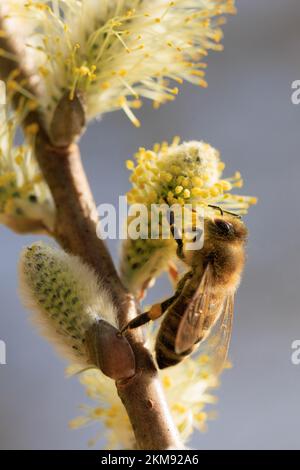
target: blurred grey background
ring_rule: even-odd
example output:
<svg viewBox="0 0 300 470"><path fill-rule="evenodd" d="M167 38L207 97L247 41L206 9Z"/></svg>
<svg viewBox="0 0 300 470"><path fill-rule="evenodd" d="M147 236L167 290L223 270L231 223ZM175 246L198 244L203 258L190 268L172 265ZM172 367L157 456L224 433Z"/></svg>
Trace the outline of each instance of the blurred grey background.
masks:
<svg viewBox="0 0 300 470"><path fill-rule="evenodd" d="M246 220L250 230L247 269L237 297L235 322L230 354L235 367L223 375L219 396L218 419L209 423L208 433L194 435L191 446L198 449L299 449L300 398L300 367L291 364L291 342L300 338L299 285L300 259L300 226L298 202L300 173L300 107L291 104L291 82L300 78L300 0L238 0L238 16L230 18L225 28L225 52L209 54L208 87L207 91L185 84L176 101L155 111L147 103L139 114L143 124L141 129L135 129L121 112L110 114L92 125L82 141L82 151L86 168L98 203L104 202L117 203L117 197L128 189L128 176L123 161L131 156L139 146L151 146L155 141L169 140L178 133L184 140L203 139L220 149L228 175L239 168L246 180L245 192L259 197L259 205L251 210ZM21 248L36 239L32 237L19 237L1 226L0 265L0 338L7 343L7 366L0 366L0 449L86 449L88 438L98 433L97 424L87 429L72 431L68 430L68 421L79 414L77 406L86 401L83 389L76 379L64 379L64 364L54 353L51 346L39 337L28 321L28 313L22 308L17 293L17 262ZM165 280L157 284L149 299L155 299L167 293L170 288ZM116 260L118 252L118 242L111 242L110 247Z"/></svg>

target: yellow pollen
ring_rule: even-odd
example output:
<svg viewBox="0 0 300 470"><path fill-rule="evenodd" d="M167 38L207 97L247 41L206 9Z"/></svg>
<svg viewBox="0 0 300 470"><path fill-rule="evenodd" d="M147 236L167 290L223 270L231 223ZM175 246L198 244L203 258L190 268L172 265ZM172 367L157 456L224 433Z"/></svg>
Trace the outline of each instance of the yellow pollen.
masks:
<svg viewBox="0 0 300 470"><path fill-rule="evenodd" d="M172 408L173 408L173 410L181 414L184 414L187 410L187 408L181 404L179 403L175 403Z"/></svg>
<svg viewBox="0 0 300 470"><path fill-rule="evenodd" d="M230 182L224 180L223 182L222 180L222 187L224 191L230 191L232 188L232 186Z"/></svg>
<svg viewBox="0 0 300 470"><path fill-rule="evenodd" d="M23 162L24 160L23 155L20 154L16 156L15 161L17 164L18 165L20 166Z"/></svg>
<svg viewBox="0 0 300 470"><path fill-rule="evenodd" d="M207 414L205 412L201 412L195 415L195 419L200 422L204 422L207 418Z"/></svg>
<svg viewBox="0 0 300 470"><path fill-rule="evenodd" d="M175 189L175 194L180 194L183 190L183 186L176 186Z"/></svg>
<svg viewBox="0 0 300 470"><path fill-rule="evenodd" d="M163 379L163 386L166 388L170 388L172 384L172 382L169 376L165 376Z"/></svg>
<svg viewBox="0 0 300 470"><path fill-rule="evenodd" d="M192 177L192 182L193 186L198 187L196 188L201 188L204 184L204 183L201 177L197 176L193 176L195 177Z"/></svg>
<svg viewBox="0 0 300 470"><path fill-rule="evenodd" d="M180 144L180 140L181 140L179 136L175 136L173 139L172 143L171 145L175 147L176 146Z"/></svg>
<svg viewBox="0 0 300 470"><path fill-rule="evenodd" d="M1 186L11 182L15 180L15 173L11 172L1 175L0 176L0 184Z"/></svg>
<svg viewBox="0 0 300 470"><path fill-rule="evenodd" d="M172 174L171 174L167 172L162 172L161 175L162 180L168 183L172 180Z"/></svg>
<svg viewBox="0 0 300 470"><path fill-rule="evenodd" d="M106 90L110 88L111 86L109 82L105 81L106 82L102 82L100 86L100 87L102 90Z"/></svg>
<svg viewBox="0 0 300 470"><path fill-rule="evenodd" d="M190 185L190 179L186 177L185 176L182 180L182 186L186 188L187 187Z"/></svg>
<svg viewBox="0 0 300 470"><path fill-rule="evenodd" d="M202 371L201 374L200 373L202 379L205 380L209 378L209 373L204 371Z"/></svg>
<svg viewBox="0 0 300 470"><path fill-rule="evenodd" d="M129 170L133 170L134 168L134 162L131 160L126 160L126 168Z"/></svg>
<svg viewBox="0 0 300 470"><path fill-rule="evenodd" d="M211 196L214 197L218 196L220 192L218 188L217 187L213 187L209 189L210 193Z"/></svg>
<svg viewBox="0 0 300 470"><path fill-rule="evenodd" d="M94 418L95 417L97 418L103 416L103 412L104 412L102 408L98 407L99 408L95 408L93 411Z"/></svg>
<svg viewBox="0 0 300 470"><path fill-rule="evenodd" d="M205 365L209 363L210 361L210 357L208 355L204 354L203 354L199 356L198 361L200 365Z"/></svg>

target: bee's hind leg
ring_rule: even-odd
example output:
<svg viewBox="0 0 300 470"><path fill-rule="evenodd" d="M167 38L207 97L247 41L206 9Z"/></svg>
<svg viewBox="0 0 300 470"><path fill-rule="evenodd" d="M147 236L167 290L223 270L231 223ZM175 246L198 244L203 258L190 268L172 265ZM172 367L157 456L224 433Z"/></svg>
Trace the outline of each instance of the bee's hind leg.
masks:
<svg viewBox="0 0 300 470"><path fill-rule="evenodd" d="M145 312L139 315L129 322L126 326L121 329L120 333L123 334L128 330L134 329L139 327L151 321L151 320L155 320L160 317L163 313L163 310L161 304L154 304L150 309L148 312Z"/></svg>

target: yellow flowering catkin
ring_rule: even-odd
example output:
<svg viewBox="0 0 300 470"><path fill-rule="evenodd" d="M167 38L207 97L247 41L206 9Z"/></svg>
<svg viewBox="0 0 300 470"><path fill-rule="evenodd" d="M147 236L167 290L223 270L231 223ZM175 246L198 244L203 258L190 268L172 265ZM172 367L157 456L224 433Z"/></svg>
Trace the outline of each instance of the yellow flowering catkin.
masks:
<svg viewBox="0 0 300 470"><path fill-rule="evenodd" d="M155 144L151 151L141 147L135 156L135 162L129 159L126 163L127 168L131 171L130 179L132 187L127 194L129 204L144 204L150 213L151 205L156 204L178 205L184 207L188 204L195 208L201 208L205 217L209 217L215 214L215 209L209 206L217 206L225 210L229 210L241 215L246 214L249 206L255 203L256 199L252 197L233 194L233 189L242 187L243 181L239 172L231 177L223 178L224 165L217 150L205 142L192 141L180 144L177 136L171 145L167 143ZM121 273L123 281L132 292L138 294L149 280L156 278L163 270L167 269L169 263L176 258L176 244L172 238L164 240L160 236L159 239L140 239L134 240L129 238L123 243L121 259Z"/></svg>
<svg viewBox="0 0 300 470"><path fill-rule="evenodd" d="M185 80L202 87L206 87L204 60L209 50L221 51L223 14L235 14L234 0L178 0L174 1L154 0L147 2L140 0L103 0L99 2L87 0L57 0L50 2L46 0L32 0L24 2L12 0L4 6L9 31L16 35L22 35L26 51L32 63L36 66L43 90L39 103L49 126L56 107L64 95L68 95L72 100L76 90L83 95L88 119L106 112L122 109L135 126L140 126L139 121L133 111L141 106L141 97L152 100L155 107L174 99L178 93L178 86Z"/></svg>
<svg viewBox="0 0 300 470"><path fill-rule="evenodd" d="M55 211L54 203L49 189L42 175L35 158L33 149L36 130L34 124L26 128L26 138L22 145L14 145L15 140L18 127L22 119L24 112L24 106L20 106L17 110L13 111L3 112L0 121L0 222L7 225L14 230L18 232L34 231L35 226L47 230L52 231L54 227ZM6 102L10 103L9 96Z"/></svg>
<svg viewBox="0 0 300 470"><path fill-rule="evenodd" d="M205 432L212 411L207 410L207 405L216 404L216 399L210 390L218 386L218 379L210 370L204 357L200 356L187 359L174 367L158 371L159 375L172 416L179 433L181 442L187 444L194 430ZM90 407L84 406L84 414L74 419L69 423L72 430L91 424L99 426L98 438L90 440L89 445L95 445L100 436L106 438L108 449L135 449L135 441L131 425L113 382L96 370L90 370L80 375L80 381L85 386L87 394L94 402ZM157 330L148 328L147 333L147 346L152 352ZM71 366L67 371L71 374L76 373L79 369Z"/></svg>

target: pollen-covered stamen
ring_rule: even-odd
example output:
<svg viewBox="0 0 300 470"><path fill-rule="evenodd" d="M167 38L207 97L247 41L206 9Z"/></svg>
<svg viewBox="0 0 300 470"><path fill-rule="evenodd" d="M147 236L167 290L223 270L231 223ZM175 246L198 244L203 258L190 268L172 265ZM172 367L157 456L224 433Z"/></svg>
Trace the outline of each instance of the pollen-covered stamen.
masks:
<svg viewBox="0 0 300 470"><path fill-rule="evenodd" d="M75 89L86 95L87 115L88 119L102 113L122 108L134 124L139 124L132 110L131 99L139 96L153 100L156 107L163 103L174 99L179 90L168 81L181 84L185 79L199 86L205 86L203 58L207 55L207 50L220 50L222 15L235 13L233 0L208 0L201 2L194 0L178 0L174 3L163 0L153 0L150 9L148 3L140 0L104 0L100 3L83 0L58 0L50 2L46 0L21 2L12 0L5 7L8 30L20 35L20 22L26 26L21 31L28 56L36 66L41 78L41 85L44 90L40 104L47 120L51 118L56 105L66 92L73 94ZM121 74L126 67L126 75Z"/></svg>

